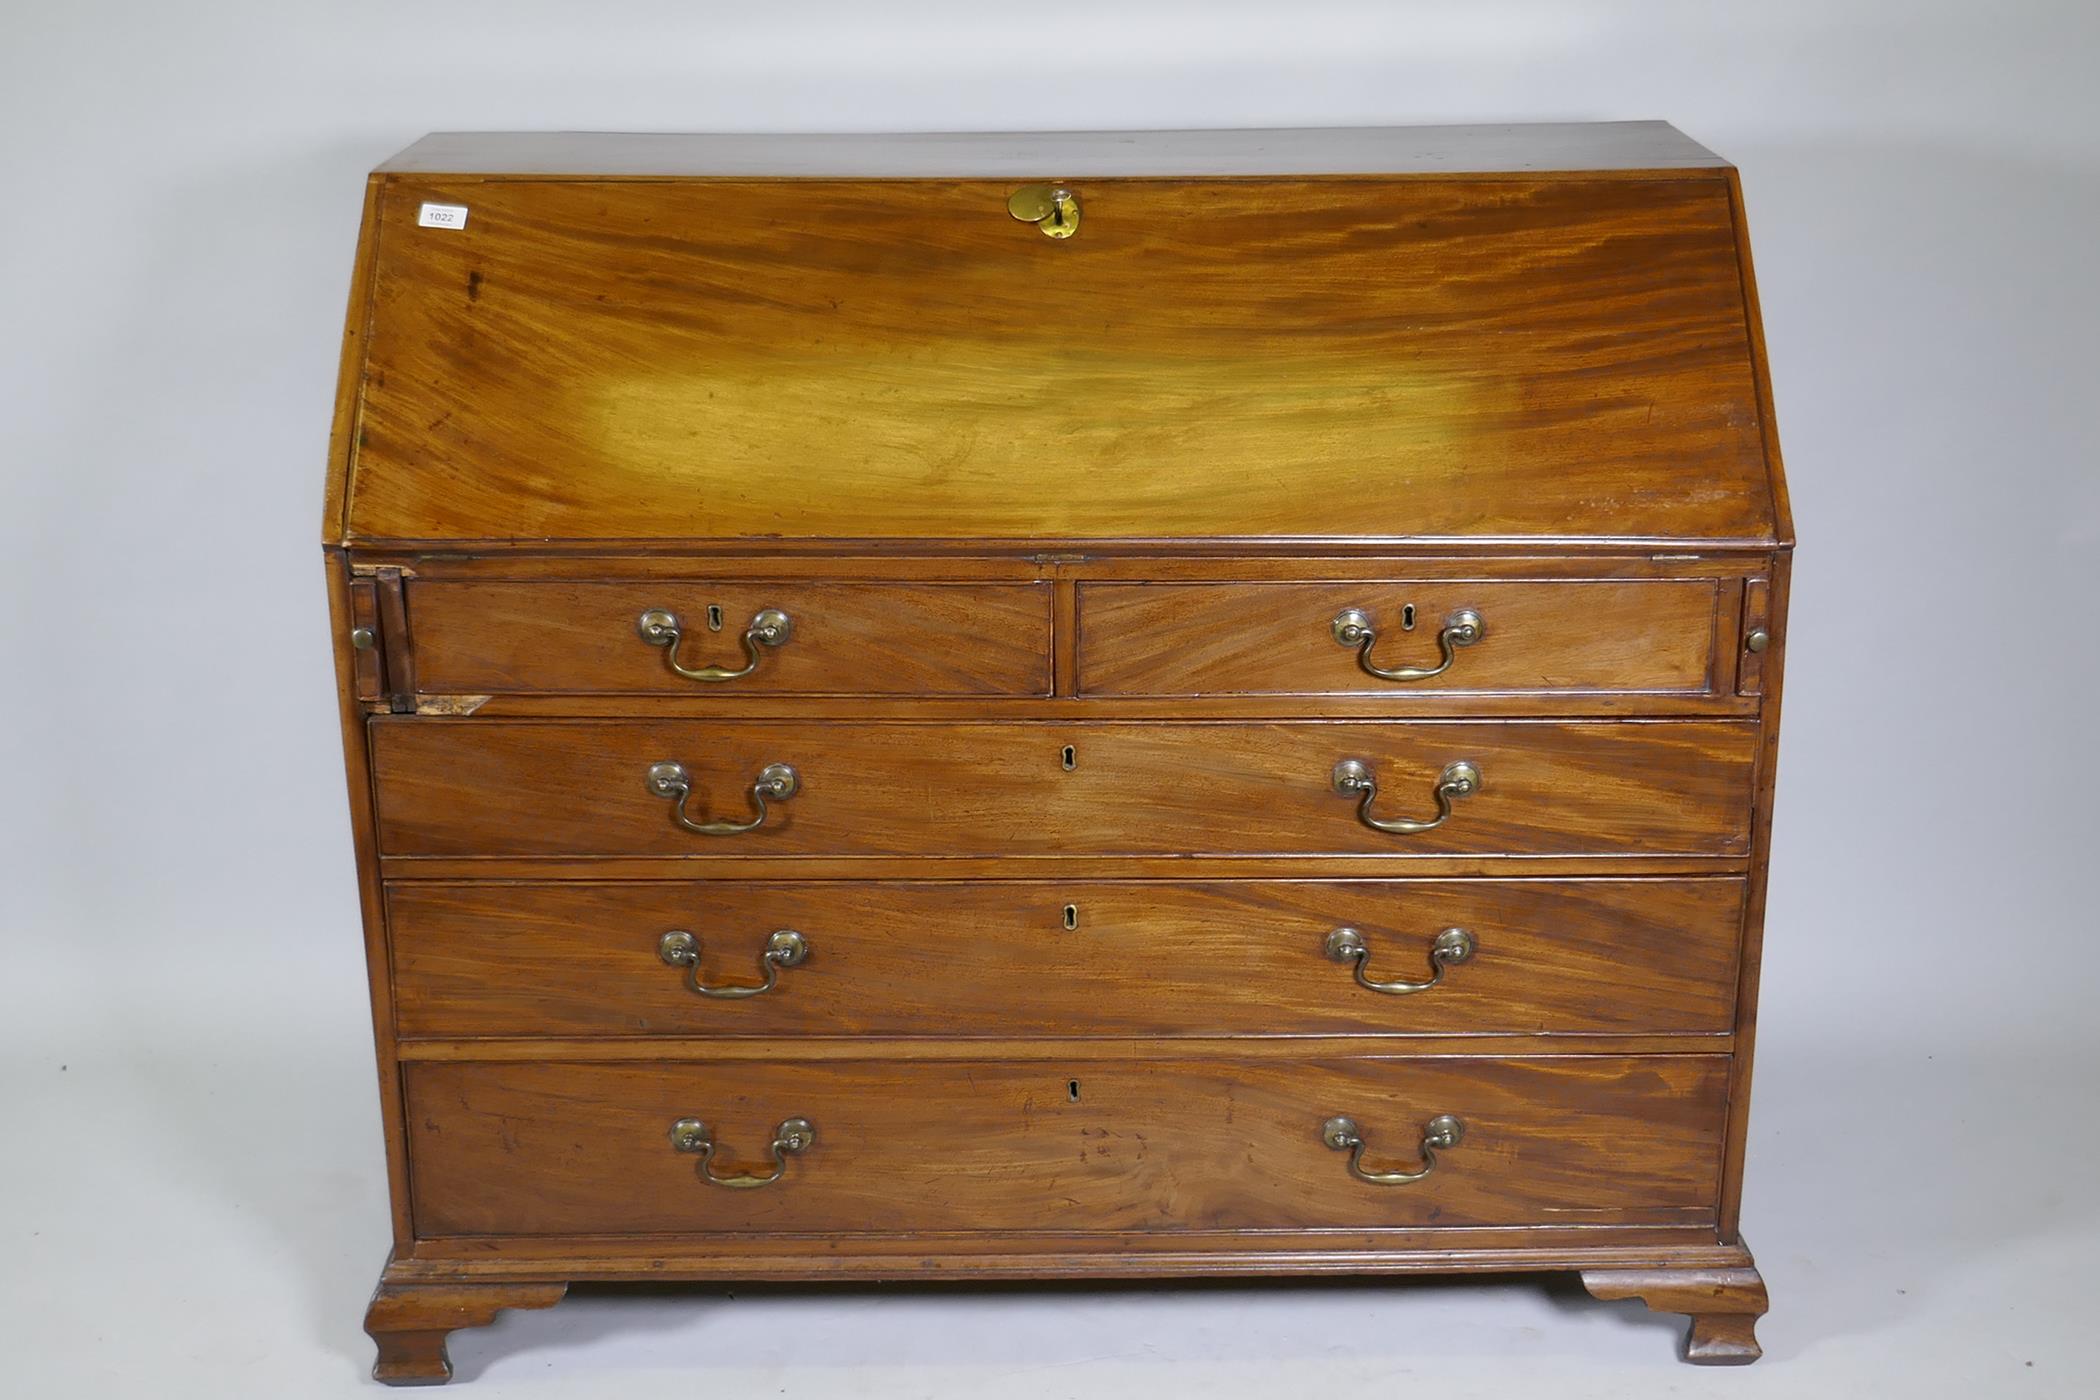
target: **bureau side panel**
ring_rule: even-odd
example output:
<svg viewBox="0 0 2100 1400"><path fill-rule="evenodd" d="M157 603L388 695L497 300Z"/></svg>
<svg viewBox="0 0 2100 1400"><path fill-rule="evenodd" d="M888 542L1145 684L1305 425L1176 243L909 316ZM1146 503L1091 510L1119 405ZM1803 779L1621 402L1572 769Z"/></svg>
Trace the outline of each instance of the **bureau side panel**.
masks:
<svg viewBox="0 0 2100 1400"><path fill-rule="evenodd" d="M1728 1140L1724 1161L1720 1223L1721 1239L1737 1242L1746 1147L1769 873L1774 796L1776 787L1782 683L1787 639L1787 618L1792 555L1783 552L1773 558L1769 600L1771 642L1762 657L1763 695L1752 831L1752 863L1745 906L1730 1095Z"/></svg>
<svg viewBox="0 0 2100 1400"><path fill-rule="evenodd" d="M340 544L346 535L350 468L356 454L358 425L363 399L365 350L369 339L372 275L378 244L382 178L374 174L367 183L347 305L324 487L323 541L328 544Z"/></svg>
<svg viewBox="0 0 2100 1400"><path fill-rule="evenodd" d="M384 897L379 877L376 825L365 715L356 697L356 651L349 639L353 625L348 561L339 551L324 553L337 678L338 703L360 907L364 935L394 1238L397 1250L406 1247L414 1236L409 1213L408 1154L402 1127L402 1103Z"/></svg>

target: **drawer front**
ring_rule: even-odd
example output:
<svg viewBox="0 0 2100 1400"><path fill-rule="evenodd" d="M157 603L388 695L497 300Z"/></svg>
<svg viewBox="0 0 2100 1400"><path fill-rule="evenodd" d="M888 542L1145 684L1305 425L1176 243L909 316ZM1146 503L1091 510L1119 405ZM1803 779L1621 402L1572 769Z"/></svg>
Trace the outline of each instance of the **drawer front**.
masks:
<svg viewBox="0 0 2100 1400"><path fill-rule="evenodd" d="M1599 1224L1696 1225L1714 1220L1728 1061L1720 1056L1575 1056L1210 1062L486 1063L414 1063L405 1068L416 1233L422 1235L697 1233L739 1231L1139 1231ZM1325 1120L1344 1115L1357 1125L1365 1171L1419 1170L1425 1124L1446 1113L1462 1120L1462 1136L1419 1182L1375 1185L1350 1174L1351 1154L1323 1141ZM781 1178L759 1189L724 1189L701 1180L703 1170L748 1178L773 1172L776 1127L798 1117L813 1130L807 1150L781 1154ZM672 1146L674 1122L703 1122L715 1146L712 1161Z"/></svg>
<svg viewBox="0 0 2100 1400"><path fill-rule="evenodd" d="M1102 695L1299 694L1375 693L1399 698L1427 694L1578 694L1595 692L1694 695L1713 692L1718 580L1663 581L1405 581L1353 583L1080 584L1078 592L1080 690Z"/></svg>
<svg viewBox="0 0 2100 1400"><path fill-rule="evenodd" d="M1078 854L1739 855L1747 851L1755 727L1751 722L1319 721L1264 723L859 723L380 718L370 726L382 852L397 855L1074 855ZM680 764L689 820L751 822L758 813L751 789L771 764L793 767L794 795L769 801L763 823L734 836L699 835L676 824L675 790L649 786L653 767ZM1432 829L1403 835L1366 826L1361 794L1336 789L1337 764L1355 759L1377 788L1368 815L1381 821L1433 818L1458 763L1473 765L1478 791L1447 799L1451 816Z"/></svg>
<svg viewBox="0 0 2100 1400"><path fill-rule="evenodd" d="M639 882L614 884L396 883L388 891L398 1029L406 1036L659 1035L922 1035L1015 1036L1601 1032L1724 1032L1731 1027L1743 883L1733 879L1600 880L1081 882ZM797 936L770 966L763 960L782 929ZM1355 929L1366 953L1353 957L1336 930ZM1464 955L1432 957L1439 935ZM765 987L743 997L698 992Z"/></svg>
<svg viewBox="0 0 2100 1400"><path fill-rule="evenodd" d="M409 594L419 688L426 693L492 694L525 692L732 695L1043 695L1050 687L1050 591L1048 585L851 584L738 582L593 583L436 581L411 583ZM786 619L784 627L758 627L774 613ZM679 673L682 669L717 675L711 680ZM719 673L747 668L749 673L723 680ZM674 619L675 643L660 615ZM655 622L643 636L645 614Z"/></svg>

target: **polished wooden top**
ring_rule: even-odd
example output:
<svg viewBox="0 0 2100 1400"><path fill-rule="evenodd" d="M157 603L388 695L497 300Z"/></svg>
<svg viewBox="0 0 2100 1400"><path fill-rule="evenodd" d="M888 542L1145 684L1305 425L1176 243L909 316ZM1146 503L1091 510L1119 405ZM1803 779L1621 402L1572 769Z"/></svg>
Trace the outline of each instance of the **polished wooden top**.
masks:
<svg viewBox="0 0 2100 1400"><path fill-rule="evenodd" d="M351 323L326 533L330 542L816 547L912 543L1149 548L1766 547L1789 542L1733 171L1665 125L1001 137L429 137L374 179ZM1082 206L1077 236L1051 239L1006 208L1022 172L1069 182ZM424 226L431 203L466 208L464 227ZM549 177L568 171L664 173L659 179ZM540 179L487 179L496 163Z"/></svg>
<svg viewBox="0 0 2100 1400"><path fill-rule="evenodd" d="M1723 168L1726 162L1664 121L1637 122L1165 131L785 134L759 133L442 132L426 136L379 167L384 174L478 174L491 177L1056 178L1423 174L1589 172Z"/></svg>

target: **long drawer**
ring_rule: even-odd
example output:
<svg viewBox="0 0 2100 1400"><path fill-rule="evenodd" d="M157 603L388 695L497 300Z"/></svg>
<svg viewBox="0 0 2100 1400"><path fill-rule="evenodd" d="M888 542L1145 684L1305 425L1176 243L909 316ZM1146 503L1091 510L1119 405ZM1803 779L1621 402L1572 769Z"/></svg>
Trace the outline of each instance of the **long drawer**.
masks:
<svg viewBox="0 0 2100 1400"><path fill-rule="evenodd" d="M397 882L387 892L398 1031L407 1036L663 1035L1134 1036L1413 1033L1724 1032L1732 1022L1743 883L1737 879L1101 882Z"/></svg>
<svg viewBox="0 0 2100 1400"><path fill-rule="evenodd" d="M527 1064L424 1062L405 1067L416 1232L421 1236L832 1231L1144 1231L1552 1224L1699 1224L1714 1220L1729 1061L1696 1056L1186 1061ZM1381 1185L1352 1174L1421 1171L1425 1137L1457 1137L1418 1181ZM726 1189L703 1178L759 1178L780 1173L759 1189Z"/></svg>
<svg viewBox="0 0 2100 1400"><path fill-rule="evenodd" d="M413 581L408 588L417 688L427 693L671 693L709 698L760 695L926 696L1043 695L1050 686L1050 588L1044 584L957 584L667 581L597 582Z"/></svg>
<svg viewBox="0 0 2100 1400"><path fill-rule="evenodd" d="M1305 721L1258 723L1007 723L380 719L370 727L381 852L393 855L1060 855L1119 854L1663 855L1740 856L1748 851L1756 725L1730 721ZM1429 830L1393 831L1369 823L1428 822L1449 811Z"/></svg>

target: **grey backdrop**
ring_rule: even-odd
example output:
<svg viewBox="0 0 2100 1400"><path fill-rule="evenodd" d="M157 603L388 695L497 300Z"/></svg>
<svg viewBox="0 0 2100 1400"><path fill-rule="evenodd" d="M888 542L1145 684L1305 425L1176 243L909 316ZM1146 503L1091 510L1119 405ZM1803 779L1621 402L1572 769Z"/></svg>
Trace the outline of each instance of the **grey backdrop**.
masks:
<svg viewBox="0 0 2100 1400"><path fill-rule="evenodd" d="M2100 211L2100 8L2086 3L1581 3L1001 4L411 3L3 3L0 14L0 644L5 694L0 1062L9 1150L0 1154L0 1355L33 1393L355 1394L369 1356L356 1322L386 1239L381 1160L318 552L319 494L340 323L365 169L428 128L979 129L1668 117L1742 166L1800 537L1746 1227L1774 1290L1765 1363L1738 1376L1676 1370L1666 1324L1527 1285L575 1301L456 1342L484 1394L630 1393L657 1382L798 1395L1280 1393L1433 1383L1439 1392L1840 1394L1901 1381L1909 1394L2073 1392L2092 1305L2096 1069L2094 880L2100 453L2093 409Z"/></svg>

